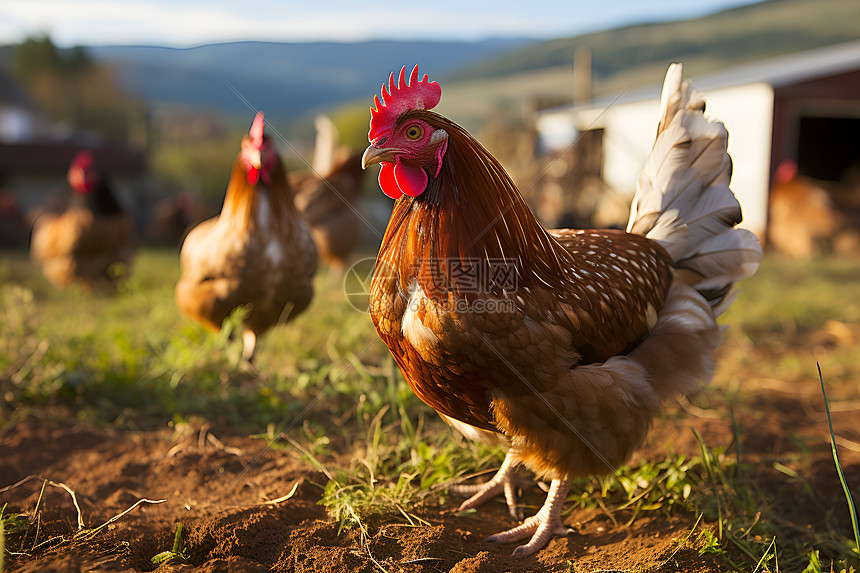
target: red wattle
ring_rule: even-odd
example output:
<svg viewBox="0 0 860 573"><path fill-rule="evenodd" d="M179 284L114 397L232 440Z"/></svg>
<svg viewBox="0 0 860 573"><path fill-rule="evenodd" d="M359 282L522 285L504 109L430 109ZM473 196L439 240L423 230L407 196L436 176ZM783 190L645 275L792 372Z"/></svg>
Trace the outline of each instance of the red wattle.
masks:
<svg viewBox="0 0 860 573"><path fill-rule="evenodd" d="M252 166L248 168L247 175L248 183L251 185L255 185L260 177L260 170Z"/></svg>
<svg viewBox="0 0 860 573"><path fill-rule="evenodd" d="M382 163L378 178L379 185L385 195L395 200L400 198L404 194L398 186L394 174L394 165L389 163Z"/></svg>
<svg viewBox="0 0 860 573"><path fill-rule="evenodd" d="M79 183L72 185L74 191L81 195L85 195L89 193L93 190L95 186L94 182L90 179L85 179Z"/></svg>
<svg viewBox="0 0 860 573"><path fill-rule="evenodd" d="M388 163L382 163L378 179L380 187L386 195L394 199L398 199L404 194L415 197L423 193L426 189L428 181L428 175L422 168L404 163L397 157L394 164Z"/></svg>
<svg viewBox="0 0 860 573"><path fill-rule="evenodd" d="M402 163L398 155L394 169L394 176L398 186L402 192L410 196L415 197L423 193L426 189L428 181L428 174L420 167Z"/></svg>

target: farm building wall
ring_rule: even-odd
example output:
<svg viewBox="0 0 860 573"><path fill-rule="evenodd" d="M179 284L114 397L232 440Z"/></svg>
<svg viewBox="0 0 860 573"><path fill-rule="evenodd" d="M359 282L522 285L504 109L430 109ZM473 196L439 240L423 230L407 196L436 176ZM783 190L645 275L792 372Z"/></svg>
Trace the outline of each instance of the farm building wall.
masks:
<svg viewBox="0 0 860 573"><path fill-rule="evenodd" d="M719 118L729 130L728 150L735 161L731 185L739 200L744 212L744 227L761 236L767 224L767 201L770 169L773 92L768 84L757 83L735 87L713 90L704 94L707 101L707 116ZM538 130L554 137L545 146L551 149L560 145L565 136L596 128L604 128L603 147L603 179L607 186L629 199L633 196L637 180L654 142L659 112L659 98L615 104L607 108L597 107L561 110L543 114L538 121Z"/></svg>

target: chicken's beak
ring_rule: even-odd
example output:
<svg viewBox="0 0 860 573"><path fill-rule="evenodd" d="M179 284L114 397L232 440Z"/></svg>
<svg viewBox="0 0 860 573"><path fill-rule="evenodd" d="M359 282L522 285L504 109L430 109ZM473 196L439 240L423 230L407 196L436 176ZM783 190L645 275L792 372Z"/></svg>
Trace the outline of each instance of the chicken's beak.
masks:
<svg viewBox="0 0 860 573"><path fill-rule="evenodd" d="M376 164L385 161L393 162L394 158L394 153L398 150L395 148L378 148L372 145L368 146L363 154L361 162L362 169L366 169L370 165Z"/></svg>
<svg viewBox="0 0 860 573"><path fill-rule="evenodd" d="M248 154L248 160L250 164L254 167L258 169L260 168L262 163L261 160L261 154L259 149L252 149Z"/></svg>

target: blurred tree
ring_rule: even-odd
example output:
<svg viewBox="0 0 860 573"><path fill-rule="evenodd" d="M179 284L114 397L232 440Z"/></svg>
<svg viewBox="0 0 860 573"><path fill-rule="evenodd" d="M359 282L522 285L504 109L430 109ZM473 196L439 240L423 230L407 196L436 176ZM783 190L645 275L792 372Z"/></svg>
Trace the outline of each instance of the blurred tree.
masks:
<svg viewBox="0 0 860 573"><path fill-rule="evenodd" d="M48 36L43 36L36 38L27 38L24 42L17 46L14 53L13 71L21 82L30 82L45 70L58 71L62 68L62 61L58 52Z"/></svg>
<svg viewBox="0 0 860 573"><path fill-rule="evenodd" d="M181 141L161 142L153 149L150 158L150 168L160 179L200 200L205 204L214 208L220 208L235 158L240 148L240 144L243 133L221 135L196 142Z"/></svg>
<svg viewBox="0 0 860 573"><path fill-rule="evenodd" d="M56 47L47 35L27 39L15 48L12 65L13 74L36 102L54 121L71 131L91 131L109 140L128 141L131 134L141 133L138 125L134 125L145 115L142 103L134 100L120 90L110 68L93 60L82 46L61 50Z"/></svg>
<svg viewBox="0 0 860 573"><path fill-rule="evenodd" d="M367 139L369 116L370 116L367 105L361 104L342 106L332 114L332 119L339 130L340 143L356 151L363 151L367 146Z"/></svg>

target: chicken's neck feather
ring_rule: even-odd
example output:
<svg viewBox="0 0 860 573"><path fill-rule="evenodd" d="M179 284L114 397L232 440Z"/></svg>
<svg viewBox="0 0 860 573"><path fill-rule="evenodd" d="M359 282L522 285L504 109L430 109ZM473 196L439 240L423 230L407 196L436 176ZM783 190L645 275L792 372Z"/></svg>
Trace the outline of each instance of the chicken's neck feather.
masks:
<svg viewBox="0 0 860 573"><path fill-rule="evenodd" d="M430 178L427 190L417 197L402 197L395 205L380 252L385 263L398 270L404 289L417 277L427 295L443 295L448 288L462 296L470 291L473 276L468 272L459 278L453 269L474 269L476 265L483 266L485 272L507 266L507 271L496 275L510 278L510 272L517 272L516 287L556 285L564 279L564 268L572 264L569 253L542 227L499 162L461 127L434 112L423 112L434 127L445 129L449 136L448 147L440 174L437 178ZM505 286L498 282L489 286L496 297Z"/></svg>
<svg viewBox="0 0 860 573"><path fill-rule="evenodd" d="M271 204L271 215L275 229L286 232L293 226L290 221L293 217L298 216L293 200L293 196L287 180L285 169L280 164L274 169L270 183L266 184L266 192L259 187L264 184L250 185L247 180L247 173L238 160L234 165L221 212L220 221L243 230L253 230L259 222L260 199L259 194L264 192L268 193Z"/></svg>
<svg viewBox="0 0 860 573"><path fill-rule="evenodd" d="M123 210L113 194L109 185L104 179L100 179L92 190L84 194L72 192L72 197L71 204L80 207L85 207L91 210L94 214L102 216L117 216L123 214Z"/></svg>

